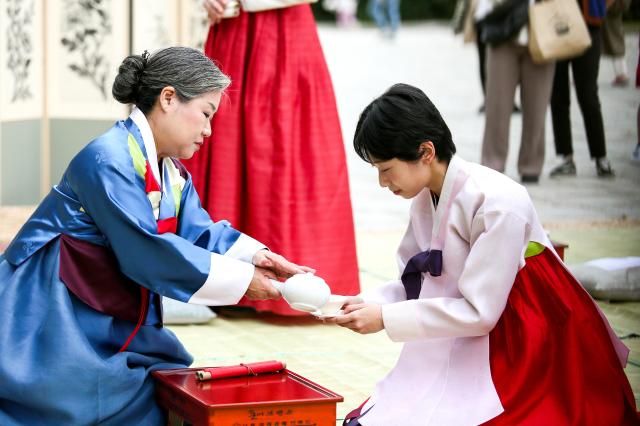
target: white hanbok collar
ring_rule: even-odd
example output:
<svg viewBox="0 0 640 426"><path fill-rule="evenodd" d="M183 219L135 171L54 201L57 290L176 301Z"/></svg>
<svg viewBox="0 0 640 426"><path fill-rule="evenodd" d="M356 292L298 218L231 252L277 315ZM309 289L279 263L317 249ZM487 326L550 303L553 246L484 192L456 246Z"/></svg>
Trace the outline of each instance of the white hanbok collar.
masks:
<svg viewBox="0 0 640 426"><path fill-rule="evenodd" d="M431 206L433 217L433 223L431 248L442 250L444 242L444 228L448 221L448 215L450 210L451 204L469 175L463 169L462 164L463 160L454 155L450 161L445 176L438 203L439 209L434 205L433 200L429 196L429 202Z"/></svg>
<svg viewBox="0 0 640 426"><path fill-rule="evenodd" d="M148 120L142 111L136 107L134 107L129 117L136 125L140 130L149 163L154 176L158 184L162 185L162 182L158 164L156 147L154 138Z"/></svg>

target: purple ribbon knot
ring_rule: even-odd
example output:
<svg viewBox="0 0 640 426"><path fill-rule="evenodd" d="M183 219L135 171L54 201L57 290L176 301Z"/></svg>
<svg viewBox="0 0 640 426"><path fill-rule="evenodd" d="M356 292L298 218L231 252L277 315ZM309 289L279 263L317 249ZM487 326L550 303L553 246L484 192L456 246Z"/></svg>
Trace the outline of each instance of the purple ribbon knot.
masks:
<svg viewBox="0 0 640 426"><path fill-rule="evenodd" d="M407 295L407 300L418 299L422 284L422 273L428 272L432 277L440 276L442 271L442 250L427 250L427 251L416 254L408 262L402 274L401 279Z"/></svg>

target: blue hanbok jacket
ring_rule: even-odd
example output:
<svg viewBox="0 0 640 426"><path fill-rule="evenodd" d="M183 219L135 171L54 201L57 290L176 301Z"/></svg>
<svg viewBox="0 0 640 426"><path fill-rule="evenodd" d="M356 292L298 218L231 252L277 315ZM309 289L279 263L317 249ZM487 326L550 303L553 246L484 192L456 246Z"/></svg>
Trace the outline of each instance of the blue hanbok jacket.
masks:
<svg viewBox="0 0 640 426"><path fill-rule="evenodd" d="M103 135L90 143L73 159L59 184L52 189L0 258L0 425L161 425L165 419L154 401L151 370L186 367L193 360L173 333L162 326L161 295L186 302L214 305L236 304L245 292L253 275L252 257L263 245L234 229L225 221L214 223L202 208L188 173L176 160L165 157L158 166L153 138L146 118L137 108L127 120L118 122Z"/></svg>

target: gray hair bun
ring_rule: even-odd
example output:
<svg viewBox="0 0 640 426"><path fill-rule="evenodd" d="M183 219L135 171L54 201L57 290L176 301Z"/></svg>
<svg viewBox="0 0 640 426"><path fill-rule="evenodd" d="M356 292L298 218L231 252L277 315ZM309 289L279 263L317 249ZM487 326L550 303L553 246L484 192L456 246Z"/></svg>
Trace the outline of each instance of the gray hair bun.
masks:
<svg viewBox="0 0 640 426"><path fill-rule="evenodd" d="M159 95L164 87L170 86L174 88L179 99L186 102L207 92L221 92L229 86L230 80L215 64L200 51L187 47L176 46L159 50L150 55L147 51L141 55L132 55L125 58L120 66L112 88L113 97L118 101L125 104L135 104L144 114L152 110Z"/></svg>
<svg viewBox="0 0 640 426"><path fill-rule="evenodd" d="M141 77L145 67L146 61L142 55L132 55L125 58L120 66L112 88L112 96L119 102L125 104L136 104L138 95Z"/></svg>

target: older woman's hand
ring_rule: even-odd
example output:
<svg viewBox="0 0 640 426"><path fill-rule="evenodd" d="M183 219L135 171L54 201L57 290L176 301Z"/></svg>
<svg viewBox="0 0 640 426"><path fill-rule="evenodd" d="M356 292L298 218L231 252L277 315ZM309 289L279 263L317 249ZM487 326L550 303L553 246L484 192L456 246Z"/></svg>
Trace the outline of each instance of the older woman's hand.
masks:
<svg viewBox="0 0 640 426"><path fill-rule="evenodd" d="M203 0L203 5L208 15L211 26L219 23L222 19L226 5L229 0Z"/></svg>
<svg viewBox="0 0 640 426"><path fill-rule="evenodd" d="M265 250L259 250L254 256L252 262L256 266L270 270L278 278L286 279L293 275L303 273L310 272L315 273L314 269L305 266L301 266L290 262L281 255Z"/></svg>
<svg viewBox="0 0 640 426"><path fill-rule="evenodd" d="M281 296L280 292L274 287L270 281L270 279L275 278L275 275L270 271L257 266L255 268L253 277L245 294L246 297L251 300L258 300L279 299Z"/></svg>
<svg viewBox="0 0 640 426"><path fill-rule="evenodd" d="M344 310L344 314L333 318L326 319L325 322L330 323L334 323L341 326L361 334L368 334L377 332L384 329L384 325L382 315L381 305L375 304L367 304L361 303L359 304L348 304Z"/></svg>

